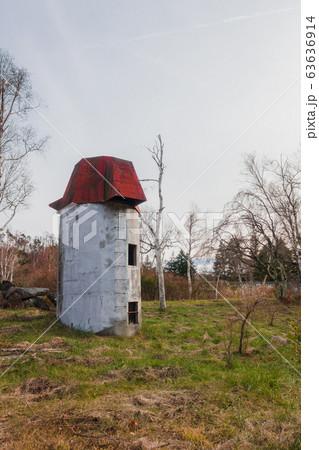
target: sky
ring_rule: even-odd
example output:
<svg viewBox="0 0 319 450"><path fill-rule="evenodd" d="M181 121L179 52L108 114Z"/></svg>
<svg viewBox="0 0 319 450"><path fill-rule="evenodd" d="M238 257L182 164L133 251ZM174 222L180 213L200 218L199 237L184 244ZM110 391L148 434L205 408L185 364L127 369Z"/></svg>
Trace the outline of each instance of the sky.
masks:
<svg viewBox="0 0 319 450"><path fill-rule="evenodd" d="M28 209L18 214L9 227L33 236L52 231L53 210L47 205L62 196L74 166L83 157L106 155L131 160L140 179L156 177L156 168L146 148L152 147L157 135L161 134L164 144L165 171L163 189L166 211L182 216L195 204L203 211L218 212L239 190L243 157L248 153L274 158L295 152L300 146L300 2L293 0L242 1L192 0L53 0L0 0L1 15L0 46L14 56L17 65L25 67L30 73L34 90L43 99L44 107L30 118L41 135L51 136L45 155L32 156L30 167L35 186ZM156 205L156 188L144 183L149 208Z"/></svg>

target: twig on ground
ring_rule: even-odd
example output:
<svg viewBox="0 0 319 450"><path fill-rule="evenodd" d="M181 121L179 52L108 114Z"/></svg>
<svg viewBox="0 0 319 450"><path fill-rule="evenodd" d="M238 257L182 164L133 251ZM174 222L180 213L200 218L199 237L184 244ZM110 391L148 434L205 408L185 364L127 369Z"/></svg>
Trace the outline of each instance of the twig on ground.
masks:
<svg viewBox="0 0 319 450"><path fill-rule="evenodd" d="M34 416L39 417L41 417L39 415L35 413L33 409L31 407L28 401L26 399L26 402L25 402L29 409L30 409Z"/></svg>
<svg viewBox="0 0 319 450"><path fill-rule="evenodd" d="M122 438L115 438L102 431L103 435L97 435L81 433L74 430L73 427L68 425L68 429L69 427L75 436L76 435L82 437L93 439L107 439L116 442L131 442Z"/></svg>

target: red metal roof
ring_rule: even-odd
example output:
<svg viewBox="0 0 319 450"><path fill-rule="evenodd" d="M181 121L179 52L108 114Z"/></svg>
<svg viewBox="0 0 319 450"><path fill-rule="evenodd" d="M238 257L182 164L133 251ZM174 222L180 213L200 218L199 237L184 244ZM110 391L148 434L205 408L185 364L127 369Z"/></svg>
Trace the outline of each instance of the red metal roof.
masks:
<svg viewBox="0 0 319 450"><path fill-rule="evenodd" d="M48 205L56 210L60 210L72 202L77 204L90 203L102 203L112 199L120 201L124 201L132 206L136 206L146 200L146 198L131 161L105 156L99 156L80 160L75 166L65 192L62 198Z"/></svg>

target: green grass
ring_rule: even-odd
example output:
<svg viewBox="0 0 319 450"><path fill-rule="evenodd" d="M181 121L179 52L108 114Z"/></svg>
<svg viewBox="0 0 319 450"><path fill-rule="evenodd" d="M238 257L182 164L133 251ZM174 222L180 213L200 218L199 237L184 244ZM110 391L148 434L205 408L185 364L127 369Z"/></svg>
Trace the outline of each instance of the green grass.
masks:
<svg viewBox="0 0 319 450"><path fill-rule="evenodd" d="M169 302L166 313L159 311L156 302L143 302L143 328L137 335L131 338L113 337L102 337L70 329L57 322L32 349L36 352L26 354L0 380L0 387L4 401L1 411L5 428L0 438L0 442L10 448L116 448L133 448L141 441L145 448L151 442L171 448L213 448L219 444L229 448L300 448L299 409L300 382L299 375L259 336L251 328L246 336L247 352L244 356L237 354L239 324L235 326L230 368L226 360L226 346L229 338L227 319L232 312L227 304L220 301ZM28 309L17 311L0 310L0 343L2 355L9 354L8 349L27 346L26 341L33 342L55 319L54 314ZM252 319L254 325L269 341L273 335L284 337L289 333L289 321L298 320L299 306L282 306L276 315L274 326L269 326L266 312L258 309ZM291 346L274 344L298 371L301 366ZM45 385L32 389L25 384L45 376ZM4 370L15 360L2 357L0 370ZM131 419L138 423L133 430L129 428ZM241 301L234 299L233 303L241 310ZM58 352L44 352L42 348L50 348ZM61 338L62 342L54 342L55 337Z"/></svg>

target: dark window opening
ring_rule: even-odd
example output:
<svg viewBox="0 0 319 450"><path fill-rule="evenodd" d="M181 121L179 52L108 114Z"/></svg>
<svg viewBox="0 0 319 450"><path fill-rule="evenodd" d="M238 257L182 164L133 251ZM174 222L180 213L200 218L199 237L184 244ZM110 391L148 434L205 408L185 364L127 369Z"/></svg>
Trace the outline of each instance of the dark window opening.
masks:
<svg viewBox="0 0 319 450"><path fill-rule="evenodd" d="M133 244L129 244L128 247L128 264L134 266L138 265L137 264L137 246Z"/></svg>
<svg viewBox="0 0 319 450"><path fill-rule="evenodd" d="M131 324L138 324L138 302L129 302L128 305L128 323Z"/></svg>

